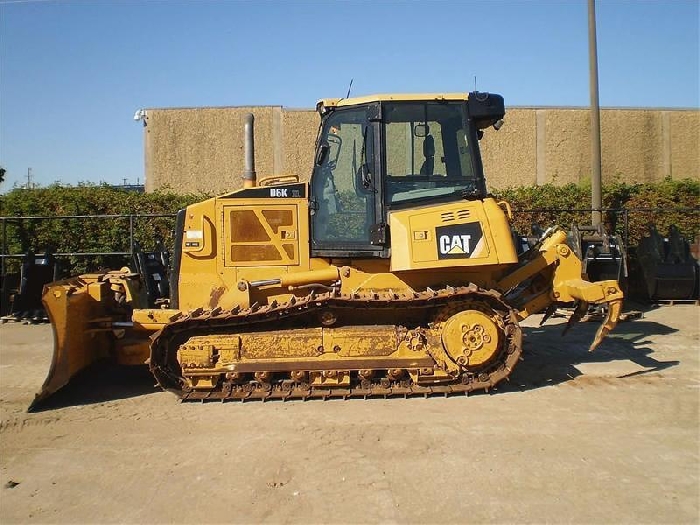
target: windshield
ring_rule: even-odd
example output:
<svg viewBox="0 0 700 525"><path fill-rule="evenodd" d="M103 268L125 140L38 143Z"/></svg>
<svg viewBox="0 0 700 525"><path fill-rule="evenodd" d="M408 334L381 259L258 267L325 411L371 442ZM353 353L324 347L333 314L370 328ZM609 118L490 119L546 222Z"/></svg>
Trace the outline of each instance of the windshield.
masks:
<svg viewBox="0 0 700 525"><path fill-rule="evenodd" d="M475 172L469 133L465 128L464 104L460 102L450 103L429 102L425 103L397 103L385 105L384 124L386 175L385 182L386 202L391 204L417 200L475 195L479 195L478 173Z"/></svg>

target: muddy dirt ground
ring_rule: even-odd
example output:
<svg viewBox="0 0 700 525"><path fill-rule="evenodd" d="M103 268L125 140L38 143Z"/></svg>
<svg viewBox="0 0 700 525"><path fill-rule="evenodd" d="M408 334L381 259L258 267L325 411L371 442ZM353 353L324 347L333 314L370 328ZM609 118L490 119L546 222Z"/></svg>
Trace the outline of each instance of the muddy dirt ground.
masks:
<svg viewBox="0 0 700 525"><path fill-rule="evenodd" d="M53 340L49 326L2 325L0 331L0 523L260 523L523 523L527 522L626 523L697 523L700 517L699 401L700 397L700 308L687 304L649 310L643 319L622 323L594 354L586 351L596 327L593 323L580 324L565 338L560 337L563 321L556 319L539 329L535 318L526 323L525 359L514 372L511 381L493 393L450 398L207 404L180 404L172 394L157 391L146 371L100 366L59 393L47 409L31 414L24 412L48 369Z"/></svg>

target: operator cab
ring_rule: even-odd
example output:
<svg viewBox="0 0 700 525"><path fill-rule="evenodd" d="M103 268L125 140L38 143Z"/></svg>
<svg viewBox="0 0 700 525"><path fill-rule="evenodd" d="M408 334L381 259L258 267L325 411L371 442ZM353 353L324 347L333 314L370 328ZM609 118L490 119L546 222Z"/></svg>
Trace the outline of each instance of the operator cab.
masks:
<svg viewBox="0 0 700 525"><path fill-rule="evenodd" d="M487 194L478 143L484 128L492 125L498 130L505 112L502 96L475 92L467 94L379 96L350 99L321 100L317 106L322 118L311 182L311 201L312 249L314 256L347 257L388 257L388 214L390 210L442 204L465 199L483 199Z"/></svg>

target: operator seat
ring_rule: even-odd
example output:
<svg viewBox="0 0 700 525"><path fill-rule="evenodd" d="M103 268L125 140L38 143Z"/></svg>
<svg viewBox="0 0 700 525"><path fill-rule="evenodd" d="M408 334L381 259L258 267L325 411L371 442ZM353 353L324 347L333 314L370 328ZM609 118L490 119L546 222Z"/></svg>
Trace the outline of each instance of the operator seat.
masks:
<svg viewBox="0 0 700 525"><path fill-rule="evenodd" d="M434 175L434 165L435 147L433 135L427 134L423 142L423 154L425 159L420 169L420 175L429 176Z"/></svg>

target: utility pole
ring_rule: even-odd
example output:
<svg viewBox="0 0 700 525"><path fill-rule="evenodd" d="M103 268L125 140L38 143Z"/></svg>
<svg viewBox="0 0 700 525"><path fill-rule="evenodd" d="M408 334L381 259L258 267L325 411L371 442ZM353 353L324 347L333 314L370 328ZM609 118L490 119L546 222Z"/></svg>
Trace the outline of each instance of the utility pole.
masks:
<svg viewBox="0 0 700 525"><path fill-rule="evenodd" d="M593 227L602 224L602 211L601 150L600 113L599 103L598 72L597 50L596 33L595 0L588 0L588 29L589 51L589 77L591 108L591 183L592 198L591 202Z"/></svg>

